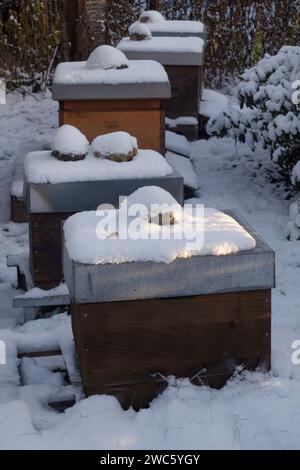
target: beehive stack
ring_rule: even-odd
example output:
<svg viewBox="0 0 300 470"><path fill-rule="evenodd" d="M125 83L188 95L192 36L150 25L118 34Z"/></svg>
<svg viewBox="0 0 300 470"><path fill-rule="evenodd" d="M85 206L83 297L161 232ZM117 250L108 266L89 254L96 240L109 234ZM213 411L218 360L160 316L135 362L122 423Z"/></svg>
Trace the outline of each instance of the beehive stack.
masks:
<svg viewBox="0 0 300 470"><path fill-rule="evenodd" d="M133 24L129 29L129 37L122 39L117 47L131 60L155 60L165 67L171 83L172 98L166 104L166 127L184 135L191 140L198 139L198 124L199 108L203 87L203 61L205 46L205 29L202 23L198 22L178 21L167 21L157 12L144 12L139 21Z"/></svg>

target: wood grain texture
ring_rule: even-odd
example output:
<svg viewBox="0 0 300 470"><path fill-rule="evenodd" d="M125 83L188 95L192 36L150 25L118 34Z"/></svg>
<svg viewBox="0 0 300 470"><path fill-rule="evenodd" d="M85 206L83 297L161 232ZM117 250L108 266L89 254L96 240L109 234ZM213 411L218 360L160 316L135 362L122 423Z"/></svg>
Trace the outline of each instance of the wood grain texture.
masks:
<svg viewBox="0 0 300 470"><path fill-rule="evenodd" d="M59 120L59 125L69 124L79 128L86 136L90 142L96 137L102 134L118 131L127 131L138 139L138 143L140 148L156 150L164 155L165 150L164 133L164 119L165 113L160 100L122 100L120 101L96 100L94 101L66 101L60 103Z"/></svg>
<svg viewBox="0 0 300 470"><path fill-rule="evenodd" d="M259 366L270 369L271 329L271 291L257 291L230 293L167 299L159 299L93 304L71 305L72 324L83 383L87 395L98 393L112 394L118 398L125 409L132 405L137 409L146 406L166 385L163 378L172 375L179 377L189 377L195 384L207 384L218 388L224 385L237 366L242 364L245 368L254 369Z"/></svg>

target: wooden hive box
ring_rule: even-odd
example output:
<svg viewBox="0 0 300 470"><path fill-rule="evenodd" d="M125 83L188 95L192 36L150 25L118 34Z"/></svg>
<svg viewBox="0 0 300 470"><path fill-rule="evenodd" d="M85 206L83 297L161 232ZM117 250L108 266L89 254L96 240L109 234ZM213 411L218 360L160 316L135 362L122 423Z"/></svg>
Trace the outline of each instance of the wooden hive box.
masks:
<svg viewBox="0 0 300 470"><path fill-rule="evenodd" d="M26 206L23 199L13 195L12 194L10 199L11 215L11 221L17 223L26 223L27 221L27 217Z"/></svg>
<svg viewBox="0 0 300 470"><path fill-rule="evenodd" d="M23 178L19 177L14 180L11 188L10 205L10 218L12 222L19 223L26 223L27 219L26 206L24 200Z"/></svg>
<svg viewBox="0 0 300 470"><path fill-rule="evenodd" d="M140 41L134 41L129 38L125 38L120 41L118 48L125 53L128 59L133 60L139 60L144 59L157 61L164 66L168 74L171 85L172 98L166 104L166 125L174 130L192 140L198 139L198 113L199 101L202 91L202 72L204 48L205 44L203 39L196 37L153 37L153 38Z"/></svg>
<svg viewBox="0 0 300 470"><path fill-rule="evenodd" d="M70 292L72 323L82 379L87 396L95 394L110 394L116 396L124 408L132 406L137 409L144 407L167 385L164 378L170 376L190 378L194 384L206 384L217 388L222 387L238 365L250 370L260 367L266 370L270 369L271 347L271 290L274 286L274 254L263 239L233 212L232 217L242 224L256 241L256 248L230 255L218 256L195 256L178 259L168 264L159 262L135 262L119 264L84 264L70 259L66 237L64 248L64 274Z"/></svg>
<svg viewBox="0 0 300 470"><path fill-rule="evenodd" d="M96 210L99 205L104 203L118 206L120 196L127 196L142 186L159 186L170 192L180 204L183 204L184 196L183 178L171 168L163 157L155 151L140 150L132 162L124 163L117 163L102 161L89 155L86 159L78 162L62 162L54 159L48 151L34 152L26 156L25 163L25 197L29 221L30 265L34 286L46 289L52 288L59 284L63 276L61 259L62 233L61 229L63 221L72 214L83 211ZM107 176L106 163L111 167L111 178ZM152 159L153 165L145 164Z"/></svg>
<svg viewBox="0 0 300 470"><path fill-rule="evenodd" d="M87 69L85 62L78 62L62 63L58 66L54 77L53 88L53 99L59 101L59 125L68 124L76 127L87 136L88 140L92 141L96 136L117 131L126 131L137 138L141 148L153 149L164 154L164 121L165 117L164 102L171 97L169 80L163 67L158 63L146 61L142 63L135 61L131 61L128 69L115 70Z"/></svg>

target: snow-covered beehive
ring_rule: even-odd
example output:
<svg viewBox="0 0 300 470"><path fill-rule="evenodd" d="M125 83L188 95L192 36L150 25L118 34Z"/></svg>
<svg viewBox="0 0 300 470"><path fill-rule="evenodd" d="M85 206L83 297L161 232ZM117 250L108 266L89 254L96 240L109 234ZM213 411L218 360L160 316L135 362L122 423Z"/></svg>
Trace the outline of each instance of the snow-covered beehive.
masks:
<svg viewBox="0 0 300 470"><path fill-rule="evenodd" d="M53 85L53 98L60 102L60 125L71 124L81 130L91 142L98 135L120 130L129 132L137 137L142 148L148 148L164 153L164 118L163 101L171 97L170 84L167 75L162 65L153 61L129 61L122 52L110 46L99 46L91 55L86 62L71 62L59 64L55 73Z"/></svg>
<svg viewBox="0 0 300 470"><path fill-rule="evenodd" d="M164 66L170 79L172 95L172 99L166 102L166 115L168 119L165 123L179 132L185 134L188 138L195 139L198 135L198 114L199 102L202 92L202 71L205 42L202 38L196 37L166 37L153 37L142 40L133 40L129 37L123 38L117 46L122 52L124 52L129 60L153 60L158 62Z"/></svg>
<svg viewBox="0 0 300 470"><path fill-rule="evenodd" d="M199 21L175 20L166 20L161 14L156 11L144 11L141 15L138 21L133 24L142 24L147 26L151 32L152 36L157 36L161 37L165 36L172 37L198 37L206 40L207 33L205 25Z"/></svg>
<svg viewBox="0 0 300 470"><path fill-rule="evenodd" d="M101 204L110 204L118 207L120 196L126 196L142 186L149 184L164 188L170 192L181 205L184 197L183 178L173 170L162 155L153 150L139 150L137 139L124 132L118 132L96 138L90 146L83 135L76 128L66 125L59 129L53 141L53 151L32 152L25 157L25 196L30 228L30 259L32 278L36 287L51 288L59 284L62 276L61 255L61 223L71 214L82 211L95 210ZM73 159L79 155L81 159ZM71 135L74 139L68 140Z"/></svg>
<svg viewBox="0 0 300 470"><path fill-rule="evenodd" d="M64 276L70 292L73 329L84 388L87 395L102 393L116 395L125 408L131 406L136 408L147 406L152 399L165 385L164 376L188 377L198 384L204 383L217 387L222 386L239 365L251 369L258 367L270 368L271 322L271 290L274 286L274 254L261 237L234 213L225 214L213 209L205 209L203 215L199 217L179 212L173 207L171 196L155 191L151 200L151 191L143 189L127 199L128 207L142 200L148 208L150 201L172 204L175 223L169 227L152 225L145 216L141 225L141 234L155 233L155 238L120 239L118 220L122 218L119 213L112 214L106 232L98 226L100 218L93 212L78 214L68 219L64 225ZM184 222L186 238L167 239L162 236L171 228L176 234ZM186 242L191 240L191 233L198 233L203 245L189 247ZM85 238L82 242L82 226L85 226Z"/></svg>

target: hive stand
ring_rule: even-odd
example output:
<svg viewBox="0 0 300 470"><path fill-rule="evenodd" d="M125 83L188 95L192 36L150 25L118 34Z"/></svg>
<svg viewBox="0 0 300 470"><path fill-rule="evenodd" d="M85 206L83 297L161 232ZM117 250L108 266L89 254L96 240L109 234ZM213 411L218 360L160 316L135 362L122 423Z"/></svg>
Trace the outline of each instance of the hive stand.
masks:
<svg viewBox="0 0 300 470"><path fill-rule="evenodd" d="M25 349L23 348L21 352L18 352L18 357L19 363L24 358L30 358L35 359L43 363L43 360L50 361L54 364L48 369L55 371L59 370L65 373L68 383L67 385L53 387L53 392L48 396L47 405L59 412L62 412L71 407L82 398L82 388L79 374L70 369L68 361L65 357L62 350L60 349L48 351L41 346L40 348L32 350L29 348ZM36 387L38 391L39 384L30 386L34 389ZM21 388L24 386L21 379ZM38 332L33 335L38 336Z"/></svg>

